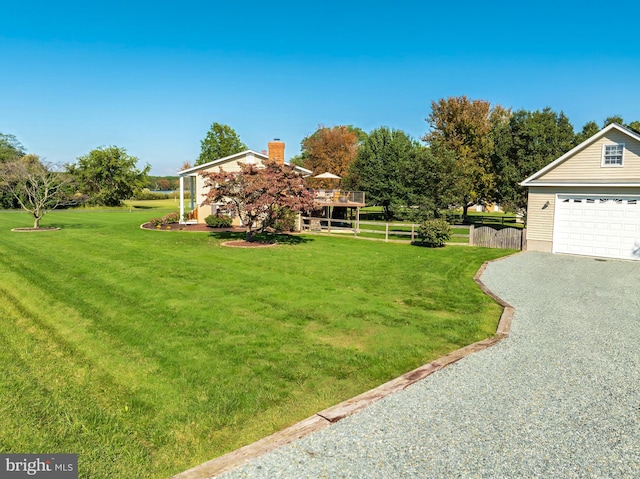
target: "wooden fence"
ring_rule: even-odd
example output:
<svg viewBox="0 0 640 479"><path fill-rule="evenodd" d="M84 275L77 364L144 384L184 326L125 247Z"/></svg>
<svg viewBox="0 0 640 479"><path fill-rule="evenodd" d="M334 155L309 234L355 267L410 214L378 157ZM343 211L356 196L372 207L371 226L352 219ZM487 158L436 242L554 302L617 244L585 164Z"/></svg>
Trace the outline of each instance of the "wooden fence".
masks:
<svg viewBox="0 0 640 479"><path fill-rule="evenodd" d="M418 241L417 231L420 225L407 223L387 223L376 221L360 221L354 220L302 217L302 229L333 234L351 235L364 239L382 240L386 242L393 241L407 241L411 242ZM493 248L524 249L525 245L526 230L520 228L495 226L451 225L453 231L452 238L452 244L471 245Z"/></svg>
<svg viewBox="0 0 640 479"><path fill-rule="evenodd" d="M526 229L516 228L512 227L496 228L489 226L484 226L476 227L471 224L469 235L469 244L472 245L491 248L502 248L522 250L526 249Z"/></svg>

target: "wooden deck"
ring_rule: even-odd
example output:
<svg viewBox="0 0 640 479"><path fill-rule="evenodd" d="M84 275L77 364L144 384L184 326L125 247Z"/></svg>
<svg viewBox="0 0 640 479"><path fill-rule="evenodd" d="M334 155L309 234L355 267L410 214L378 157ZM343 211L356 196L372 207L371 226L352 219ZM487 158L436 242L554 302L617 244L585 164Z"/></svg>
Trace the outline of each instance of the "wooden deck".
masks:
<svg viewBox="0 0 640 479"><path fill-rule="evenodd" d="M314 195L314 203L319 206L344 207L365 207L365 192L355 191L329 190L318 189L312 191Z"/></svg>

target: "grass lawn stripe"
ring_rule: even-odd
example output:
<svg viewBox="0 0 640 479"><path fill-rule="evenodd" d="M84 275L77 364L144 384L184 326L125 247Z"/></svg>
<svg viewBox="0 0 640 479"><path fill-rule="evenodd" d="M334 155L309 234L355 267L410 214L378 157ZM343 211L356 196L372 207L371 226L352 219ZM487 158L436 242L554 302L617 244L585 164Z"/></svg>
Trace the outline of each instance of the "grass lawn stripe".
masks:
<svg viewBox="0 0 640 479"><path fill-rule="evenodd" d="M111 212L59 211L46 216L42 224L63 226L59 232L26 234L9 232L10 227L29 225L26 215L0 212L0 282L3 294L0 366L11 380L0 385L0 452L80 452L81 477L165 477L244 445L399 375L456 348L494 334L501 308L480 292L471 278L482 262L504 255L507 251L472 248L427 249L403 245L355 241L347 238L299 236L299 242L266 249L222 248L223 235L145 231L137 227L157 212Z"/></svg>

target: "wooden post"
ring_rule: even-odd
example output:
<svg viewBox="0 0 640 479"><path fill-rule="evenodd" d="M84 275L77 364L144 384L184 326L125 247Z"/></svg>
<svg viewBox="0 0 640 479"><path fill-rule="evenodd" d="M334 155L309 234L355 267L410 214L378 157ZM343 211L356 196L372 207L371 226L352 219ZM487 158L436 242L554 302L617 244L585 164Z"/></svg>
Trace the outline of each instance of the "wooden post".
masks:
<svg viewBox="0 0 640 479"><path fill-rule="evenodd" d="M389 224L387 223L385 223L385 242L388 242L388 238Z"/></svg>
<svg viewBox="0 0 640 479"><path fill-rule="evenodd" d="M413 244L414 240L414 229L415 225L413 223L411 226L411 241Z"/></svg>
<svg viewBox="0 0 640 479"><path fill-rule="evenodd" d="M360 206L356 207L356 236L359 232L359 228L360 214L359 207Z"/></svg>
<svg viewBox="0 0 640 479"><path fill-rule="evenodd" d="M473 246L474 244L474 226L472 223L469 228L469 245Z"/></svg>

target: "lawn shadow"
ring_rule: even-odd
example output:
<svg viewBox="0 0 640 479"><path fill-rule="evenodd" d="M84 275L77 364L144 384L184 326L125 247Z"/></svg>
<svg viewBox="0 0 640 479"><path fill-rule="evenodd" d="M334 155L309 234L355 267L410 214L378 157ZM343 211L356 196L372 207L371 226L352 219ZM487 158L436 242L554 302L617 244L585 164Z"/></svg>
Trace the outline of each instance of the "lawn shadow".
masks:
<svg viewBox="0 0 640 479"><path fill-rule="evenodd" d="M312 238L302 237L297 235L281 233L270 233L264 232L254 234L255 241L267 243L274 243L292 245L303 244L313 240ZM238 241L245 240L246 236L246 232L242 231L216 231L211 233L207 236L224 241Z"/></svg>

